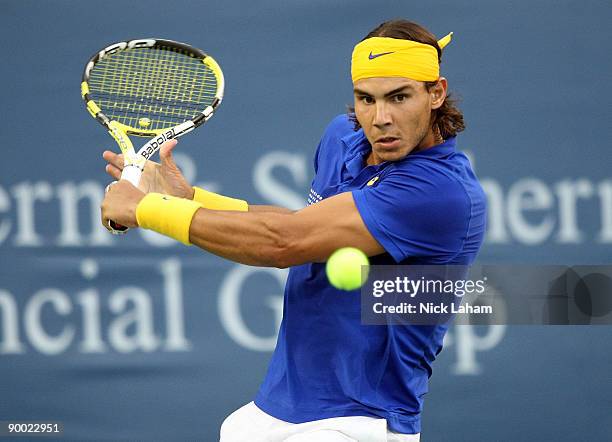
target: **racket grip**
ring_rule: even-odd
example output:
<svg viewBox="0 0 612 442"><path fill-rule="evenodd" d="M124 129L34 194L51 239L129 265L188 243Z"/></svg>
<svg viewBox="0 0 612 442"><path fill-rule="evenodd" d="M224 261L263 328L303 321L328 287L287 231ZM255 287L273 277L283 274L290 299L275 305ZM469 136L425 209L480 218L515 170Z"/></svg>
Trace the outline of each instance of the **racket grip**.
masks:
<svg viewBox="0 0 612 442"><path fill-rule="evenodd" d="M127 180L136 187L138 187L142 173L142 170L137 165L133 164L129 164L124 167L121 175L121 179Z"/></svg>
<svg viewBox="0 0 612 442"><path fill-rule="evenodd" d="M121 179L127 180L135 186L138 186L142 174L142 170L137 166L133 164L129 164L124 167L122 172ZM109 219L108 225L111 233L117 235L124 234L130 229L127 227L119 224ZM108 192L108 186L107 189Z"/></svg>

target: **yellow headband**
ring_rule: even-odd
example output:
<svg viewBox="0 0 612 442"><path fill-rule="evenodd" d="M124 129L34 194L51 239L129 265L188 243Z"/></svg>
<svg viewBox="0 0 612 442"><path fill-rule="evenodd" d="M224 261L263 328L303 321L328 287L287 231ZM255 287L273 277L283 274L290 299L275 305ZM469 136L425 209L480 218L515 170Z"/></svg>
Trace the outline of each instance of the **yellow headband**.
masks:
<svg viewBox="0 0 612 442"><path fill-rule="evenodd" d="M375 77L404 77L419 81L436 81L439 77L439 66L437 49L432 46L409 40L384 37L371 37L357 44L353 50L351 72L353 84L361 79ZM451 40L452 32L437 42L442 50Z"/></svg>

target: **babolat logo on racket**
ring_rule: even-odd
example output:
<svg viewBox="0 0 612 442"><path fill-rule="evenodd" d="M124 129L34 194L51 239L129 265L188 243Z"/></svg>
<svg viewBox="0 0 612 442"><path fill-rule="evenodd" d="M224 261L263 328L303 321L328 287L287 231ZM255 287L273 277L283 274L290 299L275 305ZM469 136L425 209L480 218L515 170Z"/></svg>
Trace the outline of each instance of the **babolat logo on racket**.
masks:
<svg viewBox="0 0 612 442"><path fill-rule="evenodd" d="M157 151L158 148L166 141L170 139L174 138L175 134L174 128L173 128L161 134L152 140L147 143L147 148L142 151L141 154L145 159L149 159L150 156Z"/></svg>

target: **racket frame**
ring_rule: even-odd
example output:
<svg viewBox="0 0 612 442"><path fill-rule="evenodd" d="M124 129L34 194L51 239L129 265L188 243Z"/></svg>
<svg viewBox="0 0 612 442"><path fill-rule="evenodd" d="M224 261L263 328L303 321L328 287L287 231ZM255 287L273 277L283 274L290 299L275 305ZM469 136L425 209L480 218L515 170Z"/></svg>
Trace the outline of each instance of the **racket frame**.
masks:
<svg viewBox="0 0 612 442"><path fill-rule="evenodd" d="M225 84L223 73L218 63L210 56L203 51L188 44L172 40L153 38L135 39L114 43L93 54L87 63L83 72L81 84L81 95L88 111L94 119L104 126L117 143L124 157L124 166L121 178L129 181L137 188L147 160L151 158L165 141L183 136L210 119L223 99ZM217 82L217 89L212 103L206 107L195 117L172 127L153 129L135 128L112 119L104 113L100 107L91 97L89 85L90 74L95 65L105 57L120 51L156 47L173 49L199 59L213 71ZM129 135L141 137L153 137L136 152ZM111 232L117 234L126 232L127 228L117 225L111 221L109 225Z"/></svg>

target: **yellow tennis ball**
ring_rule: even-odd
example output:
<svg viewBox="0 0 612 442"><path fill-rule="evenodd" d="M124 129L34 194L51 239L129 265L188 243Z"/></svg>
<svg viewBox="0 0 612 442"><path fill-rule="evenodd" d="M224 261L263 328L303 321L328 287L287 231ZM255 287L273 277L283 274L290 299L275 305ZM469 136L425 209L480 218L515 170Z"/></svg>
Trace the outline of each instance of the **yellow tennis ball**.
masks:
<svg viewBox="0 0 612 442"><path fill-rule="evenodd" d="M339 289L348 291L358 289L364 283L367 278L367 273L369 269L369 262L368 258L361 250L351 247L347 247L336 250L329 258L326 265L326 274L331 285ZM362 266L368 266L365 270L364 278L362 282Z"/></svg>

